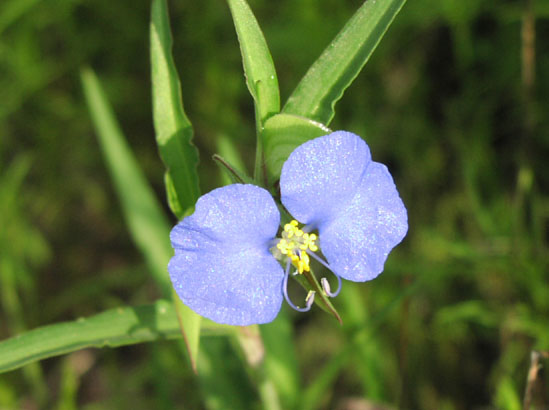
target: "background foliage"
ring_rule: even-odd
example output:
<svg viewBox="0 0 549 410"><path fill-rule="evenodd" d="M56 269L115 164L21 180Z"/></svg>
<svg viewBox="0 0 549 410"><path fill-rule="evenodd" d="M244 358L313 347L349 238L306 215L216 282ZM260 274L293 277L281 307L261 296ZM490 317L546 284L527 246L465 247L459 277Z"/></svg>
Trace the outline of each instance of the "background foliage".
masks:
<svg viewBox="0 0 549 410"><path fill-rule="evenodd" d="M490 2L439 0L409 0L360 75L339 102L331 128L349 130L366 138L376 160L389 165L409 212L410 231L405 241L390 256L385 273L371 283L346 286L334 303L344 319L343 327L317 309L302 316L283 308L290 320L262 327L266 344L281 337L293 338L293 349L281 352L295 369L279 394L284 408L296 405L291 398L300 396L300 408L348 408L352 400L370 400L398 407L443 409L520 408L531 349L549 350L549 199L548 195L549 107L549 5L532 1L530 14L535 20L535 60L529 64L521 33L529 2L511 1ZM87 316L120 306L150 304L161 295L140 252L134 247L99 147L80 84L80 67L91 66L98 74L132 150L161 202L165 204L163 168L154 139L148 53L150 4L93 0L5 0L0 6L0 336L1 340L40 325ZM136 408L249 408L257 405L258 392L252 366L246 366L230 338L203 336L202 376L196 379L177 342L165 341L115 349L84 350L0 375L0 408ZM244 81L237 39L228 7L222 2L171 1L170 6L175 61L180 73L186 113L193 123L200 160L201 191L206 192L224 182L210 155L235 148L250 172L254 166L254 107ZM281 93L284 102L308 68L362 2L354 0L249 0L274 57ZM548 404L548 383L544 378L535 400ZM236 387L226 375L241 377ZM279 362L271 359L266 366L276 369Z"/></svg>

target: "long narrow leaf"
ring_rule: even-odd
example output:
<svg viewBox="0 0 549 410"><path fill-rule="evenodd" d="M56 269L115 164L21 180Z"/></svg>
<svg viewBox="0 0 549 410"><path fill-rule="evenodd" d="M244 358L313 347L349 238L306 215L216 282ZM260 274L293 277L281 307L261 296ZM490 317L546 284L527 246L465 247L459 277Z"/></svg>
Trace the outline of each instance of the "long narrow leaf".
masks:
<svg viewBox="0 0 549 410"><path fill-rule="evenodd" d="M156 139L161 157L166 167L165 181L168 201L172 211L179 219L194 206L200 194L198 172L197 174L198 153L192 142L193 131L192 126L184 111L180 83L172 53L172 37L166 0L153 0L151 11L150 35L153 112ZM178 297L174 294L176 309L189 351L193 368L196 370L196 361L198 354L201 318L181 302Z"/></svg>
<svg viewBox="0 0 549 410"><path fill-rule="evenodd" d="M191 124L184 111L180 83L172 55L172 39L169 22L166 0L153 0L151 13L150 34L153 110L154 124L160 155L167 169L165 178L170 206L178 218L182 217L186 210L193 206L200 195L197 170L198 158L198 152L192 144L192 138L193 132Z"/></svg>
<svg viewBox="0 0 549 410"><path fill-rule="evenodd" d="M150 341L162 338L176 338L181 336L178 322L172 304L161 300L152 305L118 308L106 311L88 318L82 318L75 321L54 324L34 329L16 337L0 342L0 372L12 370L32 362L50 357L57 356L88 347L113 347Z"/></svg>
<svg viewBox="0 0 549 410"><path fill-rule="evenodd" d="M254 100L255 108L257 137L256 146L256 154L254 172L254 177L259 184L265 184L264 165L264 155L260 133L265 122L270 117L280 111L280 101L278 81L273 61L265 39L256 19L245 0L227 0L232 14L240 46L247 86Z"/></svg>
<svg viewBox="0 0 549 410"><path fill-rule="evenodd" d="M36 361L69 353L78 350L91 347L99 348L106 347L115 347L152 341L160 339L177 339L181 337L181 332L175 308L171 301L160 299L153 304L134 307L121 307L105 311L91 317L39 327L8 339L0 341L0 373L16 369ZM228 336L234 332L234 327L215 323L205 320L202 326L202 333L206 336Z"/></svg>
<svg viewBox="0 0 549 410"><path fill-rule="evenodd" d="M116 187L131 234L137 246L145 257L148 266L162 290L165 297L171 297L173 291L167 273L167 265L173 252L169 240L169 224L161 208L136 161L120 130L107 100L94 73L90 69L82 71L82 80L87 101L105 158ZM200 327L200 317L187 307L179 304L179 300L175 299L177 306L183 333L192 362L194 368L199 345Z"/></svg>
<svg viewBox="0 0 549 410"><path fill-rule="evenodd" d="M264 36L250 8L245 0L227 0L232 14L240 45L244 69L248 88L255 101L256 107L256 112L259 116L258 120L261 124L271 115L279 112L280 108L279 90L277 77L273 61Z"/></svg>
<svg viewBox="0 0 549 410"><path fill-rule="evenodd" d="M310 68L289 98L282 111L286 113L302 116L325 124L329 124L334 115L334 105L341 97L346 88L351 84L366 63L395 17L403 6L406 0L367 0L347 23L341 31Z"/></svg>

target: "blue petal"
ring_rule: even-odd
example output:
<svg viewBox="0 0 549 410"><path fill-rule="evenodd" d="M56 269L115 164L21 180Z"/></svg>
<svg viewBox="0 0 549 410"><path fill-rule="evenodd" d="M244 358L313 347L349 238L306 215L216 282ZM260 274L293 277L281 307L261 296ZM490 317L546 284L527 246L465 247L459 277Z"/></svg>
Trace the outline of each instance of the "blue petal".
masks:
<svg viewBox="0 0 549 410"><path fill-rule="evenodd" d="M270 194L264 189L251 185L234 184L214 190L197 200L194 214L184 219L173 229L170 236L176 254L169 263L168 268L175 290L184 303L196 312L216 322L234 325L244 325L271 322L280 311L282 300L281 290L284 273L279 264L269 252L269 242L275 237L280 221L279 212Z"/></svg>
<svg viewBox="0 0 549 410"><path fill-rule="evenodd" d="M382 272L388 255L395 246L402 241L408 230L407 215L406 209L399 196L391 176L385 165L373 161L367 168L362 180L353 198L344 209L332 218L319 226L319 244L332 270L343 278L352 281L364 281L373 279Z"/></svg>
<svg viewBox="0 0 549 410"><path fill-rule="evenodd" d="M302 223L312 225L312 229L319 229L319 243L322 251L334 272L346 279L354 281L363 281L372 279L382 272L385 261L391 249L402 240L408 229L406 210L399 196L391 176L384 165L371 161L370 149L361 138L349 132L338 131L323 137L312 140L298 147L290 156L283 167L280 182L282 202L291 214Z"/></svg>
<svg viewBox="0 0 549 410"><path fill-rule="evenodd" d="M338 131L331 134L308 141L295 149L284 164L281 172L280 185L282 201L287 210L291 213L293 217L302 223L312 225L317 229L319 224L332 216L353 197L360 182L364 170L371 161L371 157L369 149L362 139L354 134L343 131Z"/></svg>

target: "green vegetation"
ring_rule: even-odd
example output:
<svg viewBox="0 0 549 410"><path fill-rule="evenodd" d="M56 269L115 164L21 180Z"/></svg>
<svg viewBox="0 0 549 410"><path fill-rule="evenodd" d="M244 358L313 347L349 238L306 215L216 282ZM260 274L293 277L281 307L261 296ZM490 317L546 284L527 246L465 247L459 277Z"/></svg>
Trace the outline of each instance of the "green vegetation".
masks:
<svg viewBox="0 0 549 410"><path fill-rule="evenodd" d="M367 0L268 1L258 0L194 1L115 2L104 0L4 0L0 7L0 372L0 409L52 408L57 409L303 409L348 408L356 401L410 409L522 408L532 350L549 351L549 106L549 5L540 1ZM302 315L286 306L271 324L239 328L218 325L200 317L174 299L165 268L172 251L167 237L170 227L191 211L197 196L229 181L211 157L216 153L275 192L281 165L296 144L324 133L327 126L360 134L370 145L374 159L389 165L409 214L409 235L390 255L384 273L374 281L356 284L345 282L341 295L331 301L343 320L343 326L317 307ZM541 372L530 393L533 409L549 405L549 379Z"/></svg>

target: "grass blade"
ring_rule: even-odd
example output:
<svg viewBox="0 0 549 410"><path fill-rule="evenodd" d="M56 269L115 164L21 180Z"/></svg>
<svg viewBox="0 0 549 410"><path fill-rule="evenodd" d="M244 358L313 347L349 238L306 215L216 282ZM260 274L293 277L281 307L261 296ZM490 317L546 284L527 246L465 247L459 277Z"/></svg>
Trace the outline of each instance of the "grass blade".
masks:
<svg viewBox="0 0 549 410"><path fill-rule="evenodd" d="M176 217L181 218L187 209L194 205L200 194L197 169L198 159L198 153L192 142L193 131L192 126L184 111L180 83L171 51L172 47L172 39L169 22L166 0L153 0L151 12L150 33L151 61L152 91L154 124L160 155L167 169L167 174L165 178L169 204Z"/></svg>
<svg viewBox="0 0 549 410"><path fill-rule="evenodd" d="M289 98L282 111L286 113L306 117L324 124L329 124L334 115L334 105L341 97L346 88L351 84L366 63L395 17L403 6L406 0L367 0L347 23L341 31L310 68Z"/></svg>

